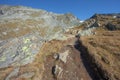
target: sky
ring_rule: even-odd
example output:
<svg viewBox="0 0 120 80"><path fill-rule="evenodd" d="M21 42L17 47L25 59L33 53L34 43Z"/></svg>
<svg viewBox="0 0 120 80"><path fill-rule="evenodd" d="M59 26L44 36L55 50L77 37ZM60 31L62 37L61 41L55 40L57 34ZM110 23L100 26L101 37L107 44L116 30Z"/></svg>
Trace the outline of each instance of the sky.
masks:
<svg viewBox="0 0 120 80"><path fill-rule="evenodd" d="M46 11L57 13L63 14L64 13L71 13L77 17L81 20L84 20L90 17L96 13L120 13L120 0L0 0L0 5L12 5L14 6L19 5L26 6L34 8L48 10Z"/></svg>

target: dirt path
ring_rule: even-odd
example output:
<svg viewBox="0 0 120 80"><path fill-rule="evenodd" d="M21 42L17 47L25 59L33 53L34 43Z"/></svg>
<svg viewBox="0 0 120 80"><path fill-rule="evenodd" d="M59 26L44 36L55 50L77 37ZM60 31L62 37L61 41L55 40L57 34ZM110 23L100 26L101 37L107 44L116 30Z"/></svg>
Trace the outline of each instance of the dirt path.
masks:
<svg viewBox="0 0 120 80"><path fill-rule="evenodd" d="M107 80L105 79L104 79L102 75L100 74L100 70L98 70L98 68L94 62L94 60L90 54L88 50L82 43L78 37L75 42L75 46L74 44L75 49L79 51L80 55L80 60L82 65L83 63L83 69L87 70L86 71L85 73L89 75L91 78L93 80ZM88 80L89 80L89 79L88 78Z"/></svg>
<svg viewBox="0 0 120 80"><path fill-rule="evenodd" d="M65 50L69 50L69 56L67 57L67 61L68 62L64 63L59 60L58 59L57 63L53 57L53 55L47 56L44 66L45 66L45 71L44 73L43 80L103 80L105 79L101 79L101 78L95 71L93 65L89 62L89 58L86 58L88 57L84 55L88 54L87 49L83 46L81 42L79 42L78 38L73 38L69 40L68 39L68 44L61 49L60 52L61 53L67 51ZM54 66L57 65L62 69L62 72L61 72L59 77L55 78L53 78L52 69L53 65Z"/></svg>

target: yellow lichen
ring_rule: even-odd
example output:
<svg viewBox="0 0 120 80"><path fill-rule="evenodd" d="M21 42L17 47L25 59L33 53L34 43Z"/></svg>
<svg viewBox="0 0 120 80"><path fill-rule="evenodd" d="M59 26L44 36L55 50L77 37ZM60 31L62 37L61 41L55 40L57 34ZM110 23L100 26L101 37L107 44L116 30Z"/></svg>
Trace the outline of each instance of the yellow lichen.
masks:
<svg viewBox="0 0 120 80"><path fill-rule="evenodd" d="M24 42L25 44L30 42L30 39L26 38L28 39L24 39Z"/></svg>
<svg viewBox="0 0 120 80"><path fill-rule="evenodd" d="M21 49L25 52L28 52L29 48L26 46L25 46Z"/></svg>
<svg viewBox="0 0 120 80"><path fill-rule="evenodd" d="M7 57L3 56L0 58L0 62L2 62L6 60L6 58Z"/></svg>

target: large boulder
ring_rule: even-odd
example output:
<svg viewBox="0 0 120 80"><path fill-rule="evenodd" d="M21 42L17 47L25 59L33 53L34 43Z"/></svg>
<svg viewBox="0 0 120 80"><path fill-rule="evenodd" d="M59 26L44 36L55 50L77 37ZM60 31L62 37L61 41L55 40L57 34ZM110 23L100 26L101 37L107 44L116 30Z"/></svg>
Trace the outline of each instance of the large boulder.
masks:
<svg viewBox="0 0 120 80"><path fill-rule="evenodd" d="M109 30L113 31L116 30L120 30L120 25L115 25L111 23L108 23L105 27Z"/></svg>

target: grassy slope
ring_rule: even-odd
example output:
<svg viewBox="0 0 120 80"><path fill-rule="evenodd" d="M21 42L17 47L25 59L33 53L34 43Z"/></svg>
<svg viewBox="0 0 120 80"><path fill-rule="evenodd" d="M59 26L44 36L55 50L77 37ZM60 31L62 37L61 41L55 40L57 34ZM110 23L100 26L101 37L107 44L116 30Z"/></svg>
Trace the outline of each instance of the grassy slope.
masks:
<svg viewBox="0 0 120 80"><path fill-rule="evenodd" d="M120 72L120 34L119 36L120 32L120 31L110 31L100 30L95 31L97 32L97 34L92 36L86 37L81 37L81 39L84 45L88 48L89 54L93 56L94 59L95 57L95 61L97 65L101 67L101 69L105 72L105 76L106 75L112 80L120 80L120 76L119 78Z"/></svg>

